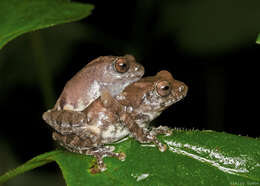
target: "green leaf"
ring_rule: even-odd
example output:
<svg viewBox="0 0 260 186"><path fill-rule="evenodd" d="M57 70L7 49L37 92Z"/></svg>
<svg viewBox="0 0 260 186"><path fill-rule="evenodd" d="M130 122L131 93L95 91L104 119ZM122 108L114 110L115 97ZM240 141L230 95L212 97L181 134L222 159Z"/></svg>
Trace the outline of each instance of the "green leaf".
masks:
<svg viewBox="0 0 260 186"><path fill-rule="evenodd" d="M260 32L257 37L256 42L258 44L260 44Z"/></svg>
<svg viewBox="0 0 260 186"><path fill-rule="evenodd" d="M93 163L93 157L81 155L63 151L56 151L39 156L21 166L25 167L35 162L51 161L52 160L56 161L61 169L68 186L103 185L158 185L162 186L175 185L255 185L260 184L260 141L256 139L211 131L199 131L195 130L191 131L175 130L172 136L160 136L159 138L169 146L167 152L161 152L151 144L141 144L131 138L115 145L117 151L126 153L126 160L122 162L114 158L106 158L104 159L108 169L102 173L96 174L91 174L89 169ZM0 179L0 184L6 181L4 174Z"/></svg>
<svg viewBox="0 0 260 186"><path fill-rule="evenodd" d="M0 3L0 49L11 40L24 33L40 29L45 28L59 24L64 23L75 21L81 19L90 15L92 9L94 8L93 5L87 4L73 3L66 0L1 0Z"/></svg>

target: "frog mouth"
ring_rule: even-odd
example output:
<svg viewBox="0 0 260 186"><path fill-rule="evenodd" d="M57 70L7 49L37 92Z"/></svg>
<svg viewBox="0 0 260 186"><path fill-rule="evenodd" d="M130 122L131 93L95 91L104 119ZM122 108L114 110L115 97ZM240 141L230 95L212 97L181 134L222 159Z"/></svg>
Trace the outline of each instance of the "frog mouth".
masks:
<svg viewBox="0 0 260 186"><path fill-rule="evenodd" d="M161 104L161 108L157 111L162 111L164 110L173 104L181 100L186 96L186 91L185 93L173 96L167 101Z"/></svg>
<svg viewBox="0 0 260 186"><path fill-rule="evenodd" d="M178 95L174 98L170 100L171 103L170 104L176 103L177 102L183 99L186 95L187 94L181 94L179 95Z"/></svg>
<svg viewBox="0 0 260 186"><path fill-rule="evenodd" d="M182 85L178 87L173 94L174 95L167 103L170 105L175 103L181 100L185 97L186 97L188 89L186 85Z"/></svg>

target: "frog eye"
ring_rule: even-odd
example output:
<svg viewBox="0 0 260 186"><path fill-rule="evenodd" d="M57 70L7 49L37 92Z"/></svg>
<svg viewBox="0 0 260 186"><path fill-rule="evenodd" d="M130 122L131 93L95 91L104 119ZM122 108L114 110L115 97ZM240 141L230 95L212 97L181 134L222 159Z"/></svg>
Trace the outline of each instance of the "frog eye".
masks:
<svg viewBox="0 0 260 186"><path fill-rule="evenodd" d="M171 90L171 86L169 82L167 81L159 81L161 82L157 83L156 88L157 93L161 96L168 96L170 94Z"/></svg>
<svg viewBox="0 0 260 186"><path fill-rule="evenodd" d="M129 61L124 58L117 58L114 64L115 70L120 73L124 73L128 71L129 67Z"/></svg>

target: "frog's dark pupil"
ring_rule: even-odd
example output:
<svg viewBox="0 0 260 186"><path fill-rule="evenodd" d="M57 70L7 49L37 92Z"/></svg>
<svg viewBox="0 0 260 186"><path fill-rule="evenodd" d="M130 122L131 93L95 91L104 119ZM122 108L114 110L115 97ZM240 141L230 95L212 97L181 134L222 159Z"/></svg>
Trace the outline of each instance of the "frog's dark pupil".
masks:
<svg viewBox="0 0 260 186"><path fill-rule="evenodd" d="M128 66L124 63L120 63L120 65L122 68L126 68Z"/></svg>
<svg viewBox="0 0 260 186"><path fill-rule="evenodd" d="M169 90L170 87L168 86L164 86L163 85L162 90L167 91L165 90Z"/></svg>
<svg viewBox="0 0 260 186"><path fill-rule="evenodd" d="M121 61L117 61L114 67L115 67L115 70L120 73L124 73L127 72L128 68L129 70L129 64L127 62L120 60Z"/></svg>

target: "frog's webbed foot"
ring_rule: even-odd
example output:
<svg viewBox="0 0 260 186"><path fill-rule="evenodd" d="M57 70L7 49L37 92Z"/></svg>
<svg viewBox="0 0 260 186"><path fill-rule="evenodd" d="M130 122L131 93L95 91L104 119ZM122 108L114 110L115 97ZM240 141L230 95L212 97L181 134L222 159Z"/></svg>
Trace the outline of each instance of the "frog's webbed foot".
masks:
<svg viewBox="0 0 260 186"><path fill-rule="evenodd" d="M124 161L126 157L125 153L121 152L121 153L112 152L116 149L115 148L114 146L101 146L103 147L91 148L87 150L82 152L84 153L81 154L92 155L97 158L96 165L91 166L91 173L97 173L102 172L106 170L106 166L103 160L104 157L113 157L117 158L122 161Z"/></svg>
<svg viewBox="0 0 260 186"><path fill-rule="evenodd" d="M170 127L164 126L161 126L157 127L152 127L152 130L148 132L147 138L151 139L152 142L158 147L161 152L165 152L163 151L167 150L167 146L166 145L161 143L157 138L156 136L160 134L165 134L163 135L170 136L172 133L172 129L168 128Z"/></svg>
<svg viewBox="0 0 260 186"><path fill-rule="evenodd" d="M146 141L147 144L147 142L151 143L151 142L155 144L161 152L163 152L167 150L167 146L159 141L157 137L155 136L160 133L155 133L152 131L148 131L148 129L145 133L145 138L149 140Z"/></svg>
<svg viewBox="0 0 260 186"><path fill-rule="evenodd" d="M152 143L157 146L158 149L162 152L166 151L167 150L167 146L159 141L155 134L151 131L149 131L141 128L139 129L143 131L142 132L138 132L139 134L142 133L142 135L137 135L134 133L132 133L132 135L135 139L141 143Z"/></svg>
<svg viewBox="0 0 260 186"><path fill-rule="evenodd" d="M104 156L105 157L115 157L122 161L124 161L126 157L125 153L121 152L121 153L112 152L116 149L115 148L114 146L107 146L93 147L93 143L92 145L87 139L82 139L79 137L75 135L62 135L55 132L53 132L53 139L58 142L61 146L72 152L73 152L86 155L92 155L97 158L96 164L91 167L91 173L97 173L102 172L106 170L106 166L103 161Z"/></svg>
<svg viewBox="0 0 260 186"><path fill-rule="evenodd" d="M163 134L167 136L170 136L172 134L173 130L170 128L166 126L161 126L157 127L152 127L152 128L150 132L150 133L156 136L156 135Z"/></svg>
<svg viewBox="0 0 260 186"><path fill-rule="evenodd" d="M98 173L105 171L107 169L106 165L103 160L104 157L113 157L117 158L122 161L124 161L126 157L125 153L121 152L120 153L114 152L115 148L114 146L100 146L102 147L87 148L81 147L70 149L66 148L69 150L73 152L74 152L86 155L93 155L96 159L96 160L95 164L92 165L90 169L91 173L95 174Z"/></svg>

